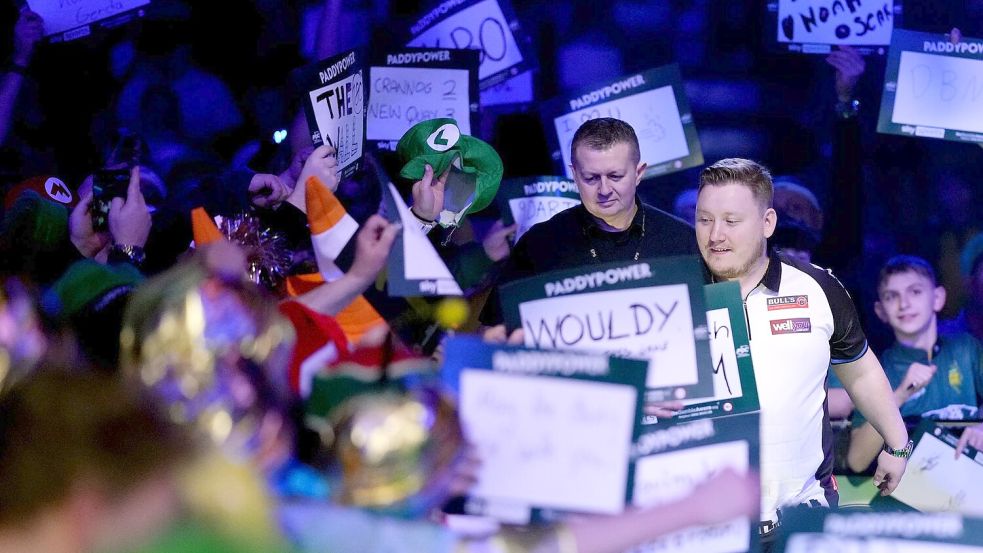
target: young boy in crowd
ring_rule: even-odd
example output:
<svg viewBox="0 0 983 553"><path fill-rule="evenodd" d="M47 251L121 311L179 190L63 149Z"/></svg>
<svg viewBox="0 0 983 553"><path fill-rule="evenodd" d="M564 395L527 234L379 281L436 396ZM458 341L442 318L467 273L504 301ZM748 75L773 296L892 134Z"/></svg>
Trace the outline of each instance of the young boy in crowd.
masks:
<svg viewBox="0 0 983 553"><path fill-rule="evenodd" d="M980 419L979 405L983 402L983 345L967 333L938 335L937 314L945 304L946 290L938 284L933 267L922 258L900 254L888 260L880 271L875 311L878 317L892 328L897 341L879 356L893 389L902 416L951 420ZM883 445L881 438L859 413L855 413L847 461L853 471L862 471L875 459ZM957 457L967 444L977 448L983 446L983 424L966 428L957 448Z"/></svg>

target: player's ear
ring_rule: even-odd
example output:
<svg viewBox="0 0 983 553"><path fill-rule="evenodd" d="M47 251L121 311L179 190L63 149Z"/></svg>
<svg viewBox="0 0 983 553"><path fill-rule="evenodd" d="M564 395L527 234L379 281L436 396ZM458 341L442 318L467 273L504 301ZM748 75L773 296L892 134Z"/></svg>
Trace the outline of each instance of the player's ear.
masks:
<svg viewBox="0 0 983 553"><path fill-rule="evenodd" d="M769 238L773 235L777 225L777 212L772 208L767 208L764 213L763 218L763 230L765 238Z"/></svg>

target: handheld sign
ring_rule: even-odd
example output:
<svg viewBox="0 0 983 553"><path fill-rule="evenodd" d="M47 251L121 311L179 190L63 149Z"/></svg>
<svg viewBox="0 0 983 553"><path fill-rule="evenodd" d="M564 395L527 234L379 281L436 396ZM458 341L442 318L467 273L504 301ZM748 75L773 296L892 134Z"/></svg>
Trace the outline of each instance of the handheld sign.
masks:
<svg viewBox="0 0 983 553"><path fill-rule="evenodd" d="M710 418L760 410L744 310L738 282L724 282L704 286L710 351L713 374L713 394L709 397L685 399L686 407L664 422L670 423L702 418Z"/></svg>
<svg viewBox="0 0 983 553"><path fill-rule="evenodd" d="M821 509L805 507L783 508L782 531L778 533L779 540L773 550L777 553L876 553L894 552L915 553L983 553L983 520L952 513L929 513L886 511L858 511Z"/></svg>
<svg viewBox="0 0 983 553"><path fill-rule="evenodd" d="M713 392L713 386L703 293L703 273L697 256L680 256L582 267L548 273L508 283L500 288L504 319L508 329L523 328L526 345L530 347L588 351L649 361L646 383L650 391L647 398L652 401L710 396Z"/></svg>
<svg viewBox="0 0 983 553"><path fill-rule="evenodd" d="M536 67L530 49L530 38L522 32L520 24L507 0L447 0L437 5L412 25L410 31L412 38L406 46L430 48L473 49L480 50L479 82L482 90Z"/></svg>
<svg viewBox="0 0 983 553"><path fill-rule="evenodd" d="M611 358L596 354L532 350L520 347L486 344L476 337L454 337L446 343L443 375L459 393L460 416L469 441L482 461L476 483L464 511L521 523L537 518L535 511L547 510L612 514L622 512L627 501L632 443L639 436L645 362Z"/></svg>
<svg viewBox="0 0 983 553"><path fill-rule="evenodd" d="M383 187L384 214L390 222L402 224L402 230L395 240L387 262L388 292L390 296L405 297L462 295L462 290L413 215L395 187L392 183L385 183Z"/></svg>
<svg viewBox="0 0 983 553"><path fill-rule="evenodd" d="M781 51L810 54L829 54L837 44L857 47L861 54L884 54L886 46L891 43L892 30L898 26L902 11L901 0L887 0L872 3L859 0L767 0L765 6L770 39L768 43L772 48Z"/></svg>
<svg viewBox="0 0 983 553"><path fill-rule="evenodd" d="M888 58L877 130L882 133L934 138L963 142L983 143L983 39L964 38L956 45L939 35L897 29L894 33Z"/></svg>
<svg viewBox="0 0 983 553"><path fill-rule="evenodd" d="M369 68L369 95L366 126L366 138L382 149L394 151L399 140L407 130L420 121L438 118L451 118L456 120L461 133L470 135L477 122L478 104L478 52L473 50L458 50L406 49L385 56Z"/></svg>
<svg viewBox="0 0 983 553"><path fill-rule="evenodd" d="M547 113L560 114L547 122L547 127L555 128L556 146L553 156L555 160L561 160L566 176L572 178L571 146L575 132L586 121L602 117L613 117L627 122L633 127L638 137L642 162L648 163L644 178L685 169L703 164L703 155L678 67L674 64L631 75L584 90L577 94L553 101Z"/></svg>
<svg viewBox="0 0 983 553"><path fill-rule="evenodd" d="M759 416L756 412L717 419L693 421L668 427L652 427L640 437L633 448L635 460L632 501L633 506L640 508L659 506L679 499L691 493L695 487L727 468L739 474L758 471L760 462ZM655 541L632 548L628 553L730 553L757 550L758 535L757 520L752 521L747 517L738 517L724 523L710 526L696 526L668 534Z"/></svg>
<svg viewBox="0 0 983 553"><path fill-rule="evenodd" d="M934 425L932 421L925 420L920 423L915 432L916 445L908 462L906 472L891 497L921 511L952 511L983 518L983 453L969 447L956 459L955 447L958 442L957 436L942 428Z"/></svg>
<svg viewBox="0 0 983 553"><path fill-rule="evenodd" d="M27 0L28 7L44 19L45 35L52 42L65 42L91 35L95 29L116 27L134 19L145 15L144 7L150 4L150 0L115 0L111 1L101 0Z"/></svg>
<svg viewBox="0 0 983 553"><path fill-rule="evenodd" d="M522 177L503 181L496 196L502 215L503 223L508 226L519 223L513 239L513 244L535 224L546 221L559 212L581 203L576 183L562 177L550 176Z"/></svg>
<svg viewBox="0 0 983 553"><path fill-rule="evenodd" d="M309 87L304 105L312 140L315 146L327 144L337 149L339 173L342 178L350 177L358 168L362 158L365 135L365 90L360 59L361 54L356 51L351 51L317 63L308 72L306 82Z"/></svg>

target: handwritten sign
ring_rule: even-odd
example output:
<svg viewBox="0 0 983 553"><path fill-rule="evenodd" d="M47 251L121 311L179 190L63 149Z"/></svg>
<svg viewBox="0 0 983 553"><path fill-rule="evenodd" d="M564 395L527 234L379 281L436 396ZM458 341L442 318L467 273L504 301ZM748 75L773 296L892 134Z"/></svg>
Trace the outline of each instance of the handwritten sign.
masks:
<svg viewBox="0 0 983 553"><path fill-rule="evenodd" d="M713 373L713 393L711 397L684 399L686 407L665 423L671 423L759 410L756 382L750 351L750 347L739 284L735 281L705 285L704 290L706 302L709 343Z"/></svg>
<svg viewBox="0 0 983 553"><path fill-rule="evenodd" d="M496 196L505 225L518 224L513 240L513 244L534 225L548 220L557 213L580 204L579 192L575 183L563 177L549 176L516 178L503 181Z"/></svg>
<svg viewBox="0 0 983 553"><path fill-rule="evenodd" d="M351 176L358 168L362 158L365 135L365 89L359 54L355 51L351 51L318 63L309 71L308 82L312 87L304 104L312 140L315 146L327 144L336 148L340 173L343 179Z"/></svg>
<svg viewBox="0 0 983 553"><path fill-rule="evenodd" d="M406 45L413 47L466 49L476 49L480 51L479 79L482 90L535 67L529 51L530 38L524 34L507 0L445 0L422 17L409 29L413 38Z"/></svg>
<svg viewBox="0 0 983 553"><path fill-rule="evenodd" d="M632 504L640 508L657 506L680 499L691 493L693 489L728 467L740 474L746 474L751 470L757 470L759 459L758 414L750 413L721 419L694 421L643 433L634 449L643 456L636 458ZM748 517L739 517L724 523L711 526L699 526L672 533L652 542L631 549L629 553L727 553L748 551L757 535Z"/></svg>
<svg viewBox="0 0 983 553"><path fill-rule="evenodd" d="M861 52L866 54L876 51L873 47L890 45L892 32L901 13L900 3L893 0L885 0L871 3L858 0L779 0L767 4L769 20L773 22L775 44L784 50L810 54L826 54L832 51L832 45L848 45L862 47ZM884 49L880 48L878 53L883 54Z"/></svg>
<svg viewBox="0 0 983 553"><path fill-rule="evenodd" d="M774 549L775 553L877 553L892 552L915 553L983 553L983 521L953 513L929 513L889 511L862 511L819 509L804 507L783 508L782 531Z"/></svg>
<svg viewBox="0 0 983 553"><path fill-rule="evenodd" d="M403 228L396 238L387 261L387 291L390 296L401 297L439 296L463 295L462 290L413 215L393 184L386 182L382 187L384 214L390 222L401 224Z"/></svg>
<svg viewBox="0 0 983 553"><path fill-rule="evenodd" d="M132 19L144 15L143 7L149 5L151 0L29 0L27 3L31 10L39 14L44 20L45 36L51 37L51 42L67 41L91 35L93 26L106 27L115 27Z"/></svg>
<svg viewBox="0 0 983 553"><path fill-rule="evenodd" d="M974 516L983 516L983 454L971 448L956 460L954 448L959 439L948 431L934 425L929 421L923 421L916 431L917 443L909 460L905 474L892 497L921 511L952 511Z"/></svg>
<svg viewBox="0 0 983 553"><path fill-rule="evenodd" d="M409 128L420 121L445 117L457 120L462 134L470 134L478 113L478 86L477 82L478 52L471 50L449 50L407 49L386 55L369 69L370 83L366 126L367 140L374 141L383 149L394 150L398 141Z"/></svg>
<svg viewBox="0 0 983 553"><path fill-rule="evenodd" d="M501 289L505 322L509 328L523 328L526 346L538 348L582 350L649 361L647 386L655 391L648 396L652 400L710 395L713 390L702 287L702 272L696 256L683 256L678 258L647 259L636 262L607 264L554 272L505 284Z"/></svg>
<svg viewBox="0 0 983 553"><path fill-rule="evenodd" d="M642 162L649 164L644 177L669 173L703 164L702 152L687 98L683 89L681 76L677 65L673 64L631 75L584 90L577 94L551 102L549 113L561 113L548 122L555 130L557 143L554 159L561 160L566 177L573 178L571 146L575 132L586 121L602 117L612 117L626 121L633 127L638 137Z"/></svg>
<svg viewBox="0 0 983 553"><path fill-rule="evenodd" d="M530 517L532 509L614 514L622 511L626 502L632 444L638 433L644 383L643 362L566 352L539 351L516 347L487 345L475 337L458 337L447 341L443 374L452 378L451 387L458 389L462 424L482 463L467 509L472 514L502 513L508 505Z"/></svg>
<svg viewBox="0 0 983 553"><path fill-rule="evenodd" d="M954 141L983 143L983 39L965 38L955 45L937 35L898 29L895 33L888 58L877 132L920 137L936 138Z"/></svg>

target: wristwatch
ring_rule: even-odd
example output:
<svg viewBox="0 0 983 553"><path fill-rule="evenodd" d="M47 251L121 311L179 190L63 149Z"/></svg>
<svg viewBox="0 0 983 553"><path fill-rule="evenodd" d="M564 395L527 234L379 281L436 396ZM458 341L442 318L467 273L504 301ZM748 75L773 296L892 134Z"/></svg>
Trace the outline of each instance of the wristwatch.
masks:
<svg viewBox="0 0 983 553"><path fill-rule="evenodd" d="M846 102L839 101L835 106L835 112L840 119L851 119L858 116L860 108L860 104L859 100L853 99Z"/></svg>
<svg viewBox="0 0 983 553"><path fill-rule="evenodd" d="M910 457L914 446L913 440L909 440L905 446L900 449L896 449L892 448L885 443L883 447L883 451L895 457L906 459Z"/></svg>
<svg viewBox="0 0 983 553"><path fill-rule="evenodd" d="M410 213L414 216L421 225L421 228L425 235L437 225L437 220L429 220L422 217L415 212L411 206L409 209Z"/></svg>
<svg viewBox="0 0 983 553"><path fill-rule="evenodd" d="M109 262L128 262L140 269L146 257L143 247L128 245L114 244L109 251Z"/></svg>

